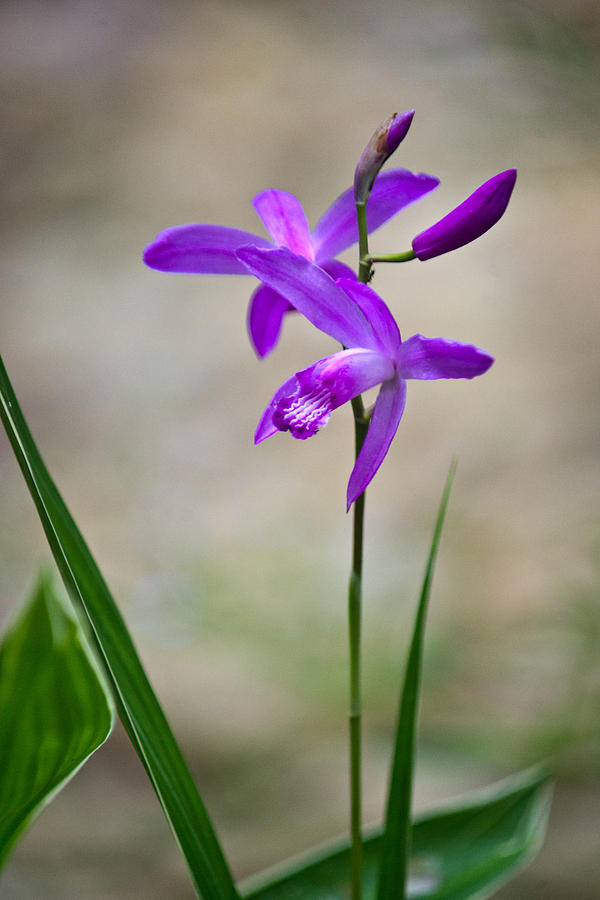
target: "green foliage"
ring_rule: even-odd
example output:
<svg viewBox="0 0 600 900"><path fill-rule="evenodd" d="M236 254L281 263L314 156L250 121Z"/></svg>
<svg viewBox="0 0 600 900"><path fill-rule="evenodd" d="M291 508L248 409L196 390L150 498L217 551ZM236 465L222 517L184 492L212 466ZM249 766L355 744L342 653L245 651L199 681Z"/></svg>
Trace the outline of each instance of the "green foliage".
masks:
<svg viewBox="0 0 600 900"><path fill-rule="evenodd" d="M50 577L42 574L28 602L18 619L6 633L0 646L0 720L2 724L0 742L0 866L5 862L17 838L109 735L113 724L113 705L102 678L91 656L80 626L66 609Z"/></svg>
<svg viewBox="0 0 600 900"><path fill-rule="evenodd" d="M547 774L529 771L485 790L466 795L460 803L441 811L417 818L413 825L408 897L426 900L484 900L536 853L544 836L550 801L550 792ZM347 900L349 888L350 847L345 843L277 868L247 883L243 895L246 900ZM382 843L381 835L375 834L364 842L364 899L375 899Z"/></svg>
<svg viewBox="0 0 600 900"><path fill-rule="evenodd" d="M207 900L235 900L238 895L222 851L194 782L149 682L122 617L85 542L73 520L43 462L23 416L3 364L0 358L0 415L36 507L59 570L74 605L84 614L91 626L91 638L116 698L119 715L148 774L188 866L199 895Z"/></svg>

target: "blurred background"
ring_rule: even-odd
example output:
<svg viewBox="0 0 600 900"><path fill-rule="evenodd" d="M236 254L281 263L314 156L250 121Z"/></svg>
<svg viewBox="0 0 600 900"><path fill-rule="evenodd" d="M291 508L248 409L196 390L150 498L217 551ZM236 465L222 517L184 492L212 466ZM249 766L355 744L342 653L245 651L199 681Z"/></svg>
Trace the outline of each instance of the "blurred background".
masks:
<svg viewBox="0 0 600 900"><path fill-rule="evenodd" d="M534 864L498 897L598 900L600 884L599 427L599 8L593 0L364 3L107 0L6 0L0 8L2 132L1 351L41 451L118 600L239 878L346 830L346 593L351 521L344 514L345 485L352 465L351 411L340 410L317 440L297 443L284 434L254 449L254 425L276 386L293 371L332 351L332 342L297 317L288 317L277 352L259 365L244 333L250 278L171 276L144 269L140 252L160 229L188 221L221 223L262 233L250 199L266 186L288 189L302 200L312 225L351 180L357 157L379 121L414 106L414 125L392 164L440 176L441 188L388 223L371 241L372 250L396 252L494 173L517 166L518 183L505 219L477 243L424 264L379 267L373 284L391 306L405 335L418 332L476 343L497 357L490 374L473 382L410 383L404 422L368 496L364 619L365 821L381 817L403 659L440 492L453 453L460 461L433 592L425 665L416 802L420 810L545 758L558 774L547 844ZM119 729L32 827L5 870L0 895L7 900L193 898L187 873L137 758ZM0 616L5 622L21 602L49 551L9 445L0 439Z"/></svg>

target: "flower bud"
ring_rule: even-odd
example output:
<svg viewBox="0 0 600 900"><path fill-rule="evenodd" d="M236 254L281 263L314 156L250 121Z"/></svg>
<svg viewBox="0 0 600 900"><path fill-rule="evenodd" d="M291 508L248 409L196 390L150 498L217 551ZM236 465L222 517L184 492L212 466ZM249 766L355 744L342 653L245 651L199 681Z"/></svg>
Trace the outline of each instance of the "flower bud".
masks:
<svg viewBox="0 0 600 900"><path fill-rule="evenodd" d="M482 185L461 204L434 225L417 235L412 242L412 247L418 259L424 261L458 248L478 238L494 225L504 213L510 199L517 175L516 169L509 169L494 176Z"/></svg>
<svg viewBox="0 0 600 900"><path fill-rule="evenodd" d="M354 195L356 203L366 203L377 175L382 166L400 144L409 130L414 114L414 109L401 114L395 114L387 119L378 127L365 148L356 167L354 179Z"/></svg>

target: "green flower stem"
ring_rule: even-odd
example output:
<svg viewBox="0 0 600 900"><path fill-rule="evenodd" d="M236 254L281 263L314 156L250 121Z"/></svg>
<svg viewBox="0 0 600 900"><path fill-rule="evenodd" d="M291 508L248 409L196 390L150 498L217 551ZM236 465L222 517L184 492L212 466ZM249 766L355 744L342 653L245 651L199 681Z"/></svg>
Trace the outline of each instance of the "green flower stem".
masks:
<svg viewBox="0 0 600 900"><path fill-rule="evenodd" d="M366 203L357 203L356 208L359 237L359 263L358 280L364 283L368 283L370 279L372 266L368 254L368 239L366 209Z"/></svg>
<svg viewBox="0 0 600 900"><path fill-rule="evenodd" d="M364 492L353 505L353 548L348 600L350 690L349 703L350 775L351 887L351 900L362 900L362 860L363 854L362 831L361 766L361 654L362 576L365 495ZM359 238L359 262L358 280L366 284L370 280L372 264L368 260L368 239L365 203L356 203ZM361 395L352 400L355 428L355 459L359 455L368 429L369 419L365 412Z"/></svg>
<svg viewBox="0 0 600 900"><path fill-rule="evenodd" d="M379 255L375 256L366 254L361 257L361 266L370 267L375 263L381 262L394 263L398 263L411 261L418 258L413 250L409 250L401 253L393 254Z"/></svg>
<svg viewBox="0 0 600 900"><path fill-rule="evenodd" d="M351 900L362 900L362 833L361 826L362 812L361 787L361 611L363 544L365 492L354 502L353 517L353 545L352 566L349 585L348 606L350 663L349 731L350 741L350 793L351 809L350 820L351 842ZM355 409L355 430L356 456L358 456L368 428L368 423L364 416L356 417ZM362 408L362 400L359 396L360 406Z"/></svg>

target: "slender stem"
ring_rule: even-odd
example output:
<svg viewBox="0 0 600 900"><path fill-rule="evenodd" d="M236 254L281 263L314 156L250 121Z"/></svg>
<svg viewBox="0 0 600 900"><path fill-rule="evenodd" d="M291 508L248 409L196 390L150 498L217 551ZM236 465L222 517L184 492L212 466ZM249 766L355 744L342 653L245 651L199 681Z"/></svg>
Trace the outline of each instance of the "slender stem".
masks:
<svg viewBox="0 0 600 900"><path fill-rule="evenodd" d="M365 497L364 491L353 503L353 548L348 600L350 675L349 720L350 755L350 822L351 844L351 900L362 900L362 853L361 744L361 629L362 607L362 571ZM366 210L366 203L356 203L359 238L359 263L358 280L367 284L370 278L372 265L368 260L368 240ZM368 418L365 413L362 397L360 395L352 400L355 428L355 459L359 456L368 428Z"/></svg>
<svg viewBox="0 0 600 900"><path fill-rule="evenodd" d="M353 549L348 601L349 643L350 653L350 693L349 716L350 756L350 792L351 810L350 819L351 841L351 900L362 900L362 839L361 822L362 816L361 783L361 612L363 544L365 497L364 493L354 502L353 515ZM357 418L355 409L355 436L356 456L358 456L369 425L363 416ZM362 400L359 396L360 405L362 408Z"/></svg>
<svg viewBox="0 0 600 900"><path fill-rule="evenodd" d="M367 284L370 279L372 264L369 260L368 255L368 238L366 208L366 202L356 204L356 208L359 238L359 263L358 280Z"/></svg>
<svg viewBox="0 0 600 900"><path fill-rule="evenodd" d="M362 742L361 729L362 708L361 697L361 629L362 607L362 578L365 492L354 501L353 518L353 549L348 601L350 671L349 732L350 740L350 821L351 843L351 900L362 900L362 861L363 853L362 830L361 747ZM359 238L359 259L358 280L366 285L371 279L373 262L406 262L417 257L413 251L386 256L369 256L368 231L365 202L356 202L356 209ZM352 400L355 426L355 458L360 454L369 426L369 417L365 412L363 400L360 395Z"/></svg>
<svg viewBox="0 0 600 900"><path fill-rule="evenodd" d="M417 258L416 254L412 249L401 253L380 255L366 255L361 261L361 265L364 261L365 266L367 265L371 266L376 262L399 263L411 261Z"/></svg>

